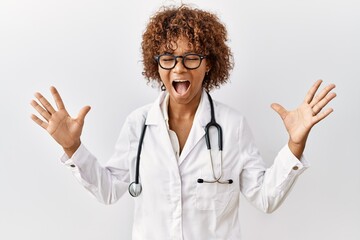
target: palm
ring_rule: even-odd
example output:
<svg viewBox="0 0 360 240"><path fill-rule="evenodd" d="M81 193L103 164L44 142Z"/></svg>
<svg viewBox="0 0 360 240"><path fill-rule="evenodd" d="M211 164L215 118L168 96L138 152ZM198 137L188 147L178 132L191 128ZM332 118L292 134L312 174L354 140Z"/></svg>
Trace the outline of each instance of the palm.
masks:
<svg viewBox="0 0 360 240"><path fill-rule="evenodd" d="M305 137L310 130L313 125L314 125L312 112L311 107L303 103L300 107L292 111L287 112L286 116L283 120L285 126L293 142L298 143Z"/></svg>
<svg viewBox="0 0 360 240"><path fill-rule="evenodd" d="M71 118L65 110L60 110L53 114L52 113L52 118L49 119L48 126L46 129L51 136L62 146L66 148L71 146L80 138L82 130L83 125L79 123L76 119Z"/></svg>
<svg viewBox="0 0 360 240"><path fill-rule="evenodd" d="M56 89L52 86L51 91L57 106L58 110L55 110L49 102L39 93L35 95L41 104L40 106L36 101L32 101L32 105L45 120L45 122L36 116L32 114L32 119L39 125L43 128L64 148L71 148L75 146L80 144L80 137L83 129L84 119L90 108L89 106L82 108L77 118L71 118L67 111L59 94Z"/></svg>
<svg viewBox="0 0 360 240"><path fill-rule="evenodd" d="M336 86L332 84L323 89L319 94L315 96L316 91L317 91L321 84L321 81L317 81L312 87L309 91L304 100L302 104L297 108L295 110L289 111L284 108L278 104L272 104L272 108L280 115L289 134L290 140L296 144L305 142L308 135L312 127L327 116L333 111L331 108L323 111L322 110L337 94L329 92Z"/></svg>

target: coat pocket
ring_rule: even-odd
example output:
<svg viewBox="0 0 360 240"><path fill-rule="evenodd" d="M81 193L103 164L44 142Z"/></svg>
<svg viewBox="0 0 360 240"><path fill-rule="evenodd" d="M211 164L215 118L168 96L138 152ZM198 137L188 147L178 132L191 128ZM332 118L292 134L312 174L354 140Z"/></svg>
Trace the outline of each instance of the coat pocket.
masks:
<svg viewBox="0 0 360 240"><path fill-rule="evenodd" d="M214 182L216 183L200 183L196 182L196 205L197 209L202 210L224 210L227 206L231 200L234 194L234 183L231 184ZM205 180L210 180L210 181L214 180L213 174L202 174L202 178ZM224 178L219 181L224 181ZM229 171L224 171L224 173Z"/></svg>

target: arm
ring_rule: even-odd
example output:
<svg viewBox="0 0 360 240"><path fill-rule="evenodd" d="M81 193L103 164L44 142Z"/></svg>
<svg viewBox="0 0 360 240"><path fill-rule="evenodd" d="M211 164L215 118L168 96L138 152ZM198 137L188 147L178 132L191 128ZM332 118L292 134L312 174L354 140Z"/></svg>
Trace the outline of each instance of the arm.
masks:
<svg viewBox="0 0 360 240"><path fill-rule="evenodd" d="M324 88L319 94L315 95L321 84L323 80L317 80L308 92L304 100L300 106L294 110L290 111L287 110L279 104L274 103L270 106L279 114L283 121L289 136L288 146L292 153L299 159L302 155L305 148L306 142L309 134L313 126L328 116L333 110L332 108L328 108L323 111L322 110L332 99L336 97L336 93L330 92L335 88L335 84L331 84Z"/></svg>
<svg viewBox="0 0 360 240"><path fill-rule="evenodd" d="M321 111L337 94L329 92L336 87L334 84L330 84L315 96L316 92L320 86L322 81L318 80L312 87L307 94L303 103L296 109L292 111L288 111L278 104L272 104L272 108L280 115L289 134L289 140L287 145L280 151L271 167L266 169L262 161L259 153L253 143L251 135L245 124L240 135L243 136L242 142L244 146L243 155L246 160L240 177L241 181L241 190L247 199L260 209L268 213L272 212L278 208L285 199L299 175L306 169L308 165L306 161L302 156L305 147L306 141L312 127L327 116L333 111L332 108Z"/></svg>
<svg viewBox="0 0 360 240"><path fill-rule="evenodd" d="M297 178L300 175L305 171L308 166L306 159L302 157L300 162L292 153L287 144L280 150L271 166L267 168L262 158L258 149L255 144L251 131L246 121L244 121L240 128L239 137L240 135L239 144L243 164L240 176L240 189L246 199L263 212L270 213L276 210L286 198Z"/></svg>
<svg viewBox="0 0 360 240"><path fill-rule="evenodd" d="M116 154L111 160L110 165L105 167L101 166L97 159L81 144L80 138L84 123L84 118L91 108L88 106L82 108L76 118L71 118L66 109L59 93L53 86L50 90L57 106L57 110L50 104L48 100L39 93L35 93L35 96L38 101L32 100L31 104L44 120L41 119L35 115L31 116L32 120L47 131L66 152L61 161L72 170L73 174L84 187L88 190L100 201L106 204L113 203L119 199L122 194L126 191L128 183L128 174L127 157L129 149L129 144L127 131L123 131L120 135L116 149Z"/></svg>

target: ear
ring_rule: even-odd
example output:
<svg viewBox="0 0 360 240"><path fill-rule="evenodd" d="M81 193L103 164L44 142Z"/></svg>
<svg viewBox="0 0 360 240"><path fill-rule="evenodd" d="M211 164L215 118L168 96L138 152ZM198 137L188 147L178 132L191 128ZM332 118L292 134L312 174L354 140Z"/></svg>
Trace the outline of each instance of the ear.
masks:
<svg viewBox="0 0 360 240"><path fill-rule="evenodd" d="M206 72L209 72L210 71L212 67L210 63L211 62L206 61Z"/></svg>
<svg viewBox="0 0 360 240"><path fill-rule="evenodd" d="M211 70L211 66L207 65L206 67L206 71L207 73Z"/></svg>

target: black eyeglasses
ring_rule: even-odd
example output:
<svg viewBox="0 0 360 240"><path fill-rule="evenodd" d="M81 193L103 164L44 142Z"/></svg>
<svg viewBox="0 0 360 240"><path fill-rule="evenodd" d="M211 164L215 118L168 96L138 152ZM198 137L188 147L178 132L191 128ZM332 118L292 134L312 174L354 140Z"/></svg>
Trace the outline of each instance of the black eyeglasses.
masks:
<svg viewBox="0 0 360 240"><path fill-rule="evenodd" d="M182 58L182 63L185 68L191 70L197 69L201 64L202 60L207 57L200 54L189 53L181 56L177 56L170 54L167 53L156 56L155 55L155 60L156 60L160 67L166 70L170 70L174 68L178 62L177 60L178 58Z"/></svg>

